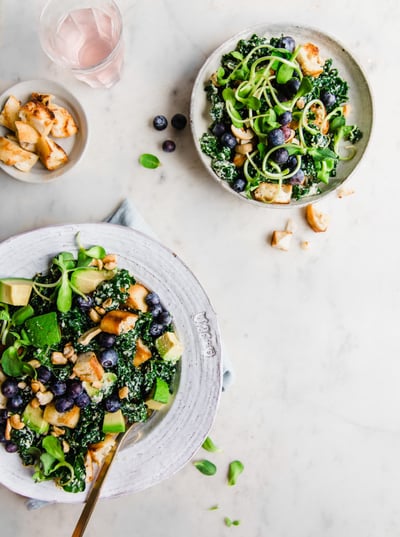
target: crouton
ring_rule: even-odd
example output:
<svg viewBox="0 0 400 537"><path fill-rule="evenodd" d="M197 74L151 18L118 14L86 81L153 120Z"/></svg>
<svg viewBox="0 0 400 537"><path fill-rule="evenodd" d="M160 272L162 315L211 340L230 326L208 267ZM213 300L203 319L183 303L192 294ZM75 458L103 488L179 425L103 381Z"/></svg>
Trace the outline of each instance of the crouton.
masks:
<svg viewBox="0 0 400 537"><path fill-rule="evenodd" d="M136 284L130 286L128 290L129 296L126 302L126 305L131 308L145 312L149 311L148 310L148 306L145 301L145 298L149 292L148 289L139 283L134 283Z"/></svg>
<svg viewBox="0 0 400 537"><path fill-rule="evenodd" d="M306 208L306 219L311 228L316 232L324 232L327 230L329 223L329 217L325 214L316 210L313 204L309 204Z"/></svg>
<svg viewBox="0 0 400 537"><path fill-rule="evenodd" d="M75 121L70 113L63 107L59 106L55 104L50 104L49 109L53 112L54 116L54 121L50 133L53 137L58 138L64 138L75 135L78 131L78 127Z"/></svg>
<svg viewBox="0 0 400 537"><path fill-rule="evenodd" d="M111 310L103 316L100 323L100 327L102 331L113 334L119 335L133 329L138 318L138 315L127 311L117 310Z"/></svg>
<svg viewBox="0 0 400 537"><path fill-rule="evenodd" d="M36 148L37 142L39 138L39 133L30 125L26 123L19 121L15 121L15 128L17 136L18 141L21 147L27 151L36 152Z"/></svg>
<svg viewBox="0 0 400 537"><path fill-rule="evenodd" d="M63 148L61 147L55 142L46 136L39 136L37 143L37 153L43 165L49 170L54 170L62 166L68 161L68 157Z"/></svg>
<svg viewBox="0 0 400 537"><path fill-rule="evenodd" d="M43 413L43 417L45 421L54 426L63 427L67 427L72 429L76 427L78 423L80 416L80 411L79 407L75 406L70 410L62 413L58 412L52 402L46 405Z"/></svg>
<svg viewBox="0 0 400 537"><path fill-rule="evenodd" d="M151 358L152 354L150 350L143 342L140 338L136 341L136 347L134 355L133 364L136 367L140 366L140 365L146 361Z"/></svg>
<svg viewBox="0 0 400 537"><path fill-rule="evenodd" d="M284 230L282 231L274 231L272 237L271 242L271 246L278 249L286 251L290 250L289 249L293 234L291 231Z"/></svg>
<svg viewBox="0 0 400 537"><path fill-rule="evenodd" d="M254 198L259 201L266 203L286 204L290 203L292 191L292 185L282 184L282 185L265 182L262 182L257 188L254 192Z"/></svg>
<svg viewBox="0 0 400 537"><path fill-rule="evenodd" d="M38 160L38 156L35 154L25 150L26 149L21 148L19 144L13 141L3 137L0 137L0 160L6 164L6 165L13 166L21 171L28 172L35 165Z"/></svg>
<svg viewBox="0 0 400 537"><path fill-rule="evenodd" d="M104 374L104 370L93 351L88 351L88 352L79 354L73 368L73 372L83 381L91 383L98 381L102 379Z"/></svg>
<svg viewBox="0 0 400 537"><path fill-rule="evenodd" d="M7 100L4 106L0 115L0 125L1 125L13 131L15 130L15 121L18 120L18 116L21 105L21 102L13 96L11 95Z"/></svg>
<svg viewBox="0 0 400 537"><path fill-rule="evenodd" d="M38 101L28 101L25 105L21 107L18 114L20 119L35 128L38 132L44 136L47 136L50 132L52 128L54 121L55 117L53 112L46 106L42 103Z"/></svg>
<svg viewBox="0 0 400 537"><path fill-rule="evenodd" d="M319 48L315 45L311 43L306 43L300 47L299 51L296 58L301 68L304 75L308 75L314 77L318 77L323 71L324 60L322 60L319 54Z"/></svg>
<svg viewBox="0 0 400 537"><path fill-rule="evenodd" d="M116 434L106 434L104 440L97 443L89 446L90 455L93 462L100 466L103 463L106 456L115 443Z"/></svg>

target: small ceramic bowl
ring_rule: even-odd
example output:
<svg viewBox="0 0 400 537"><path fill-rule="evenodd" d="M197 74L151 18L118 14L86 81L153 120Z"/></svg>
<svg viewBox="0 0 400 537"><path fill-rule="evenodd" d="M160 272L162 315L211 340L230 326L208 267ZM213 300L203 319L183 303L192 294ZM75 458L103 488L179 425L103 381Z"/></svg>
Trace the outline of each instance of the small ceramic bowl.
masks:
<svg viewBox="0 0 400 537"><path fill-rule="evenodd" d="M62 86L55 82L48 80L28 80L16 84L4 91L0 96L0 111L2 110L7 99L12 95L21 101L22 105L31 99L32 92L51 94L53 95L55 104L64 107L69 111L78 127L78 131L75 135L65 138L54 138L55 142L62 147L68 156L68 162L55 170L47 170L39 161L33 166L29 172L21 171L0 161L0 168L6 173L15 179L30 183L39 183L44 184L49 182L66 174L76 165L83 155L88 142L88 125L86 115L81 105L74 95ZM0 136L6 136L13 133L3 126L0 126Z"/></svg>

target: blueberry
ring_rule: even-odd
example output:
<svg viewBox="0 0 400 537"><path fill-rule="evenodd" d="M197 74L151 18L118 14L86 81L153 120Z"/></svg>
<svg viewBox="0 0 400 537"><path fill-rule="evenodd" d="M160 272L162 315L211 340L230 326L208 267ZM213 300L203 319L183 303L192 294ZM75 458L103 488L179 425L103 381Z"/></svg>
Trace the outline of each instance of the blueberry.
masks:
<svg viewBox="0 0 400 537"><path fill-rule="evenodd" d="M155 129L160 131L165 129L167 127L168 123L168 122L165 116L161 115L158 115L154 117L153 121L153 125Z"/></svg>
<svg viewBox="0 0 400 537"><path fill-rule="evenodd" d="M74 399L76 399L83 391L83 386L81 381L77 379L72 379L74 380L71 380L68 386L66 391L67 395Z"/></svg>
<svg viewBox="0 0 400 537"><path fill-rule="evenodd" d="M152 336L156 337L160 336L164 329L164 326L161 324L157 322L153 321L150 326L149 331Z"/></svg>
<svg viewBox="0 0 400 537"><path fill-rule="evenodd" d="M294 170L296 167L298 163L296 155L290 155L287 160L286 165L289 169L290 170Z"/></svg>
<svg viewBox="0 0 400 537"><path fill-rule="evenodd" d="M300 81L298 78L294 77L284 84L284 92L288 98L293 98L296 94L300 86Z"/></svg>
<svg viewBox="0 0 400 537"><path fill-rule="evenodd" d="M289 180L290 184L294 185L298 184L302 184L304 181L304 173L300 168Z"/></svg>
<svg viewBox="0 0 400 537"><path fill-rule="evenodd" d="M46 367L41 365L36 369L37 375L37 379L41 382L45 384L49 382L51 380L52 376L52 372Z"/></svg>
<svg viewBox="0 0 400 537"><path fill-rule="evenodd" d="M157 317L163 310L162 306L159 302L158 304L151 305L149 309L153 317Z"/></svg>
<svg viewBox="0 0 400 537"><path fill-rule="evenodd" d="M5 409L0 409L0 424L1 424L5 423L8 417L8 411Z"/></svg>
<svg viewBox="0 0 400 537"><path fill-rule="evenodd" d="M94 303L93 298L89 296L84 297L80 296L79 295L76 299L76 303L79 309L83 311L87 311L91 309L93 307Z"/></svg>
<svg viewBox="0 0 400 537"><path fill-rule="evenodd" d="M89 395L85 392L87 391L82 391L75 399L75 405L80 408L84 408L89 405L91 401Z"/></svg>
<svg viewBox="0 0 400 537"><path fill-rule="evenodd" d="M63 396L64 397L59 397L55 399L54 405L57 412L63 413L68 411L72 409L74 405L74 401L71 397Z"/></svg>
<svg viewBox="0 0 400 537"><path fill-rule="evenodd" d="M226 132L226 126L222 123L217 123L213 126L212 131L212 132L215 136L220 137Z"/></svg>
<svg viewBox="0 0 400 537"><path fill-rule="evenodd" d="M177 113L172 117L171 122L172 125L175 129L180 130L184 129L187 123L187 119L186 118L183 114Z"/></svg>
<svg viewBox="0 0 400 537"><path fill-rule="evenodd" d="M224 133L221 138L221 142L226 146L231 149L233 149L237 144L236 138L230 133L228 132L229 133Z"/></svg>
<svg viewBox="0 0 400 537"><path fill-rule="evenodd" d="M49 388L52 393L56 396L58 396L63 395L66 391L67 387L65 382L61 380L55 380L50 386Z"/></svg>
<svg viewBox="0 0 400 537"><path fill-rule="evenodd" d="M114 334L110 334L105 332L101 332L98 337L98 341L101 346L106 348L110 348L114 345L116 340L116 336Z"/></svg>
<svg viewBox="0 0 400 537"><path fill-rule="evenodd" d="M105 410L108 412L115 412L119 409L121 405L120 401L117 396L113 395L104 400L104 404Z"/></svg>
<svg viewBox="0 0 400 537"><path fill-rule="evenodd" d="M239 193L244 191L246 187L247 183L247 181L243 178L237 178L231 183L231 187L235 192Z"/></svg>
<svg viewBox="0 0 400 537"><path fill-rule="evenodd" d="M158 295L156 293L152 292L151 292L147 294L145 298L145 302L150 306L151 305L159 304L160 303L160 299Z"/></svg>
<svg viewBox="0 0 400 537"><path fill-rule="evenodd" d="M109 368L113 367L117 364L118 360L118 353L114 350L116 349L109 348L100 352L99 359L99 361L104 368Z"/></svg>
<svg viewBox="0 0 400 537"><path fill-rule="evenodd" d="M176 145L174 141L170 140L165 140L162 145L162 147L163 151L167 152L171 152L175 151L176 147Z"/></svg>
<svg viewBox="0 0 400 537"><path fill-rule="evenodd" d="M6 440L5 436L5 432L4 428L0 428L0 443L4 443Z"/></svg>
<svg viewBox="0 0 400 537"><path fill-rule="evenodd" d="M170 325L172 321L172 317L169 312L164 310L158 315L157 320L159 323L166 327L166 326Z"/></svg>
<svg viewBox="0 0 400 537"><path fill-rule="evenodd" d="M19 389L18 386L18 382L14 379L8 378L2 383L1 387L1 391L4 396L8 398L10 398L17 394Z"/></svg>
<svg viewBox="0 0 400 537"><path fill-rule="evenodd" d="M272 153L271 158L276 163L281 166L285 164L289 158L289 154L286 148L282 147L280 147Z"/></svg>
<svg viewBox="0 0 400 537"><path fill-rule="evenodd" d="M18 451L17 445L10 441L9 441L5 443L5 448L8 453L14 453Z"/></svg>
<svg viewBox="0 0 400 537"><path fill-rule="evenodd" d="M320 95L320 99L327 108L331 107L336 103L336 99L335 95L327 91L321 91Z"/></svg>
<svg viewBox="0 0 400 537"><path fill-rule="evenodd" d="M286 111L284 112L278 116L278 120L281 125L284 126L288 125L292 120L292 114L290 111Z"/></svg>
<svg viewBox="0 0 400 537"><path fill-rule="evenodd" d="M24 404L24 401L22 395L18 393L12 397L8 400L7 404L7 408L12 411L19 411Z"/></svg>
<svg viewBox="0 0 400 537"><path fill-rule="evenodd" d="M268 142L270 146L276 146L284 144L285 140L284 134L282 130L279 128L277 128L270 131L267 136Z"/></svg>
<svg viewBox="0 0 400 537"><path fill-rule="evenodd" d="M283 48L287 50L291 53L294 51L296 44L294 39L290 36L284 36L279 40L278 47L279 48Z"/></svg>

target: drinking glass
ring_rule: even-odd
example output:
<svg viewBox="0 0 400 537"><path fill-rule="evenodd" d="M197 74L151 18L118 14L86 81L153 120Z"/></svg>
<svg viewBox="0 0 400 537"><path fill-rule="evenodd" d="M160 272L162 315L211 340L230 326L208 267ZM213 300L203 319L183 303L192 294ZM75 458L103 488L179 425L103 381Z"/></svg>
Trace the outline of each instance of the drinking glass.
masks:
<svg viewBox="0 0 400 537"><path fill-rule="evenodd" d="M120 79L123 62L122 16L118 7L113 0L49 0L43 9L40 18L40 42L45 53L57 64L70 70L76 78L95 88L110 88Z"/></svg>

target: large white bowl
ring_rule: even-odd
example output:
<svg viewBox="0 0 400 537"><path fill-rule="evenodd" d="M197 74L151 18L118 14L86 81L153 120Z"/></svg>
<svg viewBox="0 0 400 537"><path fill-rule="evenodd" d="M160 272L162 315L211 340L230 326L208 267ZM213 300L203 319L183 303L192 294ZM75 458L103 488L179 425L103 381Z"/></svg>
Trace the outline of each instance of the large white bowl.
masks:
<svg viewBox="0 0 400 537"><path fill-rule="evenodd" d="M217 48L208 58L198 73L192 91L190 109L190 122L195 145L201 160L212 177L224 188L233 195L255 206L271 208L290 208L294 206L302 206L319 199L336 190L353 173L363 156L370 138L373 120L373 107L371 94L367 80L360 66L351 54L335 39L318 30L297 25L265 24L249 28L233 36ZM349 93L350 113L347 119L347 124L356 124L363 133L362 139L356 144L357 152L354 158L348 161L343 161L338 164L336 177L331 178L328 185L320 183L321 194L302 198L298 201L294 200L289 204L270 204L247 198L244 194L235 192L226 181L219 178L211 168L211 159L201 151L199 140L208 129L212 121L209 114L210 106L204 88L210 79L211 75L217 71L223 55L235 49L239 39L249 39L253 34L270 38L282 35L290 35L299 43L312 42L319 47L321 57L325 59L332 58L334 67L338 69L340 75L349 85Z"/></svg>
<svg viewBox="0 0 400 537"><path fill-rule="evenodd" d="M137 279L159 294L163 304L171 312L177 332L184 346L184 353L179 364L177 389L171 405L166 412L158 412L147 423L140 425L140 441L121 450L111 468L102 490L102 498L111 497L143 490L171 476L189 461L202 444L212 424L220 398L222 379L220 337L215 313L203 289L192 273L174 253L140 232L121 226L104 223L98 224L64 225L44 228L16 236L0 244L0 277L13 276L31 277L37 272L46 270L52 257L61 251L76 252L75 236L79 231L83 245L101 244L107 252L117 254L119 267L128 269ZM37 499L59 502L84 502L87 492L75 494L65 492L51 482L35 484L32 479L32 469L23 466L18 455L8 453L0 444L0 483L19 494Z"/></svg>

